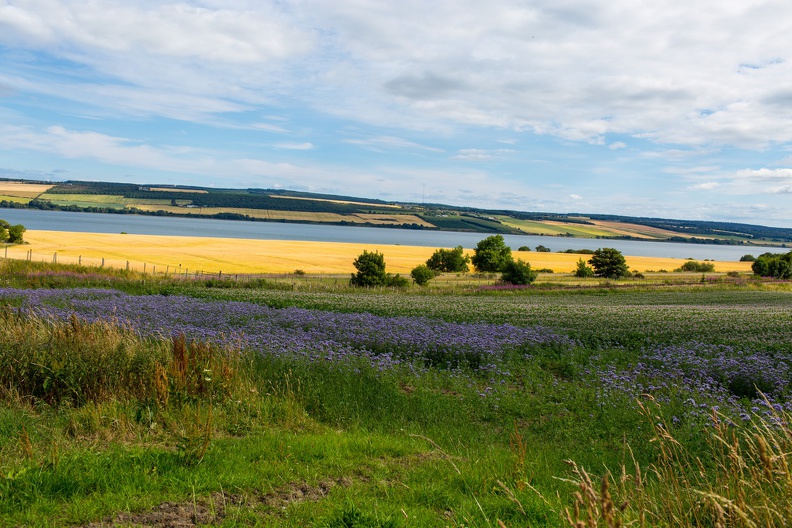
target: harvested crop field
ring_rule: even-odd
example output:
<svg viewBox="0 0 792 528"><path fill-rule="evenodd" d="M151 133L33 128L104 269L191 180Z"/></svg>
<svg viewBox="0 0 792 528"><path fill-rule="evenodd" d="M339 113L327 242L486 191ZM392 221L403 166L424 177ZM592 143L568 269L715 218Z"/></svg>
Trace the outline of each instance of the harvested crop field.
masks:
<svg viewBox="0 0 792 528"><path fill-rule="evenodd" d="M180 269L218 273L290 273L297 269L310 273L348 273L354 271L353 260L365 250L384 253L388 271L394 273L408 273L413 267L426 261L436 248L427 247L291 241L116 234L72 233L49 231L28 231L25 235L26 245L9 247L6 255L11 258L24 259L30 250L33 260L50 262L55 258L60 263L75 263L80 259L83 264L98 265L104 257L106 266L121 267L128 261L132 269L142 270L145 262L148 272L156 265L158 271ZM588 259L587 255L558 253L514 252L515 257L528 261L534 269L551 269L556 273L570 273L580 258ZM627 263L632 270L647 271L674 270L686 261L679 259L627 256ZM715 271L720 272L735 271L750 272L750 262L715 262Z"/></svg>

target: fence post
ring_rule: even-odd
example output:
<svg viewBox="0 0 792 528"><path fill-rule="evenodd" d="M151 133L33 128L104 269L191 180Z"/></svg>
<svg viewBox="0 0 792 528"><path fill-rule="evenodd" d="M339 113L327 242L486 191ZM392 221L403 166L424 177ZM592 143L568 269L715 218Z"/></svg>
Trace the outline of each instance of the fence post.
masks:
<svg viewBox="0 0 792 528"><path fill-rule="evenodd" d="M78 256L78 265L81 265L81 256L82 255Z"/></svg>
<svg viewBox="0 0 792 528"><path fill-rule="evenodd" d="M101 267L104 267L105 263L105 259L103 256L102 259Z"/></svg>
<svg viewBox="0 0 792 528"><path fill-rule="evenodd" d="M126 271L129 271L129 261L126 261Z"/></svg>
<svg viewBox="0 0 792 528"><path fill-rule="evenodd" d="M57 253L56 251L53 255L53 261L51 262L56 263L57 263Z"/></svg>

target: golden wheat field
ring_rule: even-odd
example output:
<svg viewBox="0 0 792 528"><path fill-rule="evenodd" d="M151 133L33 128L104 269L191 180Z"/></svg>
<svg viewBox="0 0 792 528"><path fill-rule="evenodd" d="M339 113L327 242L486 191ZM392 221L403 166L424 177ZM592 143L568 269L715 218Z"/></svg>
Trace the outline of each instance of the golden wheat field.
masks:
<svg viewBox="0 0 792 528"><path fill-rule="evenodd" d="M388 273L408 273L414 267L426 261L436 248L409 246L242 239L227 239L175 236L81 233L30 230L24 235L28 244L8 247L6 255L10 258L25 259L30 251L32 260L63 263L102 264L118 268L126 267L128 261L130 269L161 272L178 270L196 272L237 274L248 273L290 273L298 269L311 273L337 274L355 272L353 265L354 258L365 250L384 253ZM572 271L581 255L559 253L514 252L515 257L528 261L534 269L549 268L558 274ZM681 266L684 260L678 259L627 256L627 263L632 270L642 271L672 270ZM750 262L715 262L716 272L750 271Z"/></svg>

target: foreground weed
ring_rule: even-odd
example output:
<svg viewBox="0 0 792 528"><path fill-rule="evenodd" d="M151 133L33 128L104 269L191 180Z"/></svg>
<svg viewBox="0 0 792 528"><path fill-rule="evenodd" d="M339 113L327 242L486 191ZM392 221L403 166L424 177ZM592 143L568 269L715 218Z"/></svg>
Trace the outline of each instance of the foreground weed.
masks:
<svg viewBox="0 0 792 528"><path fill-rule="evenodd" d="M791 414L768 404L768 413L754 416L750 423L738 426L714 410L707 432L707 450L703 456L695 453L673 436L663 419L658 405L639 403L641 412L651 423L655 432L654 441L658 450L657 462L644 472L634 459L632 472L625 466L621 466L621 476L616 480L609 471L602 478L599 487L587 471L571 461L573 478L566 481L574 484L578 489L574 494L572 512L567 508L563 513L569 525L576 528L603 526L614 528L622 526L701 526L753 528L785 527L792 524L792 476L790 465L792 454ZM619 486L610 484L614 479Z"/></svg>

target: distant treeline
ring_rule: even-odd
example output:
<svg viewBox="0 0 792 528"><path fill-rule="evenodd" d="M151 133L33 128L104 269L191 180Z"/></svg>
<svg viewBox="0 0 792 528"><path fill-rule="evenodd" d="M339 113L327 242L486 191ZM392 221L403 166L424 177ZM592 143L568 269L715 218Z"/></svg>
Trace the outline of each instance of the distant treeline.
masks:
<svg viewBox="0 0 792 528"><path fill-rule="evenodd" d="M148 200L152 199L181 201L189 200L194 207L213 207L327 213L346 214L383 212L394 213L392 209L378 208L374 205L341 203L321 200L289 199L288 196L295 196L282 192L263 190L218 190L181 187L177 190L169 191L161 187L126 184L82 182L68 182L49 189L48 194L81 194L122 196L129 199ZM272 195L284 196L284 198L274 197Z"/></svg>

